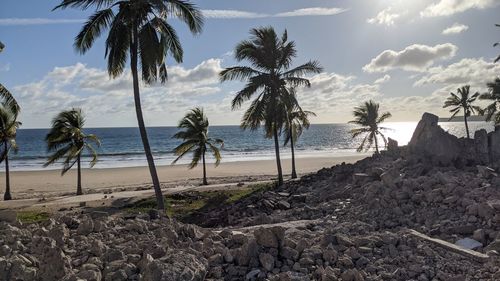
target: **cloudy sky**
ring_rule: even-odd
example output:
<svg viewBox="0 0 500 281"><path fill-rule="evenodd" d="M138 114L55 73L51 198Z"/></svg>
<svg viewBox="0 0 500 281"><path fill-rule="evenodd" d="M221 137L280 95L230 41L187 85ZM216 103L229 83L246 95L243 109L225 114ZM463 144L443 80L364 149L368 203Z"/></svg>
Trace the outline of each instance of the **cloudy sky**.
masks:
<svg viewBox="0 0 500 281"><path fill-rule="evenodd" d="M364 100L373 99L381 103L383 108L393 114L392 121L415 121L426 111L446 116L441 106L448 93L465 84L471 84L474 91L484 91L484 84L500 74L500 65L491 63L500 50L491 46L500 39L500 28L493 26L499 22L500 0L234 0L195 0L196 4L204 11L206 21L203 33L195 38L181 25L173 19L185 49L184 63L177 65L169 59L169 82L163 86L143 87L142 93L146 119L149 126L175 125L187 109L203 105L213 124L226 125L239 123L242 111L230 111L230 102L234 94L243 84L235 82L220 84L217 75L221 69L234 65L232 50L239 41L246 39L250 28L272 25L279 33L287 28L290 39L295 41L298 49L297 65L313 58L320 61L326 72L310 77L312 88L300 90L299 96L304 108L318 113L313 123L341 123L350 120L352 108ZM115 80L108 79L104 54L104 40L97 41L93 49L83 56L76 53L72 47L73 39L91 11L66 10L50 12L59 1L52 0L2 0L0 4L0 39L7 47L0 56L0 80L18 99L23 109L21 118L25 128L44 128L49 126L50 119L60 110L72 107L82 107L87 115L88 125L95 127L135 126L130 71Z"/></svg>

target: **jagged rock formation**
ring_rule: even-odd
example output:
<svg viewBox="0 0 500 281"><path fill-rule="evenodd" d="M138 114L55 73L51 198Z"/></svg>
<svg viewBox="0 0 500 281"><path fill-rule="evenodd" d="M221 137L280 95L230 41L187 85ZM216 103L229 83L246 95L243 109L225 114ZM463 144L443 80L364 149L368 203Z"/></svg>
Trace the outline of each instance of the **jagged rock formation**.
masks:
<svg viewBox="0 0 500 281"><path fill-rule="evenodd" d="M407 147L409 157L418 157L430 160L433 164L440 165L451 165L453 164L458 166L480 164L484 165L490 163L496 166L499 165L500 157L500 127L488 134L484 129L475 132L474 139L458 138L444 131L438 124L438 116L428 113L424 113L416 128L410 141Z"/></svg>

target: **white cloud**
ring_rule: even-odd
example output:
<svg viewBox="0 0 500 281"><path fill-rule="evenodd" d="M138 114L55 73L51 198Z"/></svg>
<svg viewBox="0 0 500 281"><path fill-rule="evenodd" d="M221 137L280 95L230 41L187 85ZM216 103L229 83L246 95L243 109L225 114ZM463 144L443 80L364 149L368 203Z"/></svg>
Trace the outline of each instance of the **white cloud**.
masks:
<svg viewBox="0 0 500 281"><path fill-rule="evenodd" d="M401 17L401 14L395 13L392 11L392 7L389 7L381 11L373 18L368 19L367 22L371 24L376 24L383 25L392 26L396 23L394 22Z"/></svg>
<svg viewBox="0 0 500 281"><path fill-rule="evenodd" d="M7 64L0 64L0 72L6 72L10 71L10 68L11 64L9 63L5 63Z"/></svg>
<svg viewBox="0 0 500 281"><path fill-rule="evenodd" d="M209 19L226 19L245 18L257 18L268 17L268 15L244 11L234 10L204 10L202 11L205 17Z"/></svg>
<svg viewBox="0 0 500 281"><path fill-rule="evenodd" d="M467 31L469 28L469 26L457 23L456 23L442 31L442 34L447 35L458 34Z"/></svg>
<svg viewBox="0 0 500 281"><path fill-rule="evenodd" d="M83 19L60 19L38 18L0 18L0 26L13 26L32 25L36 25L59 24L68 24L83 23L86 21Z"/></svg>
<svg viewBox="0 0 500 281"><path fill-rule="evenodd" d="M313 8L307 8L299 9L292 11L279 13L274 15L274 17L287 17L308 16L327 16L340 14L345 12L349 9L337 8L311 7Z"/></svg>
<svg viewBox="0 0 500 281"><path fill-rule="evenodd" d="M446 67L440 66L430 68L425 75L415 82L414 86L421 86L431 84L452 84L455 89L455 85L461 85L468 84L479 87L483 87L488 82L494 79L500 72L500 64L485 61L483 58L467 58L447 66Z"/></svg>
<svg viewBox="0 0 500 281"><path fill-rule="evenodd" d="M53 115L66 108L80 107L86 112L89 122L89 126L96 125L122 126L134 124L134 107L133 103L131 74L129 70L115 79L110 79L106 70L89 67L80 63L74 65L62 67L56 67L41 79L27 84L12 87L12 91L18 98L21 107L29 109L21 112L21 120L29 127L47 127ZM169 81L164 85L159 84L151 85L141 85L141 94L145 118L153 124L163 124L169 120L171 125L176 122L187 109L205 103L200 101L212 95L220 93L218 74L222 69L220 59L209 59L190 69L178 66L168 67ZM102 124L104 119L110 124Z"/></svg>
<svg viewBox="0 0 500 281"><path fill-rule="evenodd" d="M377 84L383 84L388 82L391 78L391 76L387 74L382 77L378 79L373 83Z"/></svg>
<svg viewBox="0 0 500 281"><path fill-rule="evenodd" d="M458 47L450 43L449 43L432 46L416 44L406 47L403 51L386 50L373 59L372 58L371 62L363 67L364 71L372 73L377 72L385 72L394 69L401 69L409 71L423 71L433 64L437 60L448 59L455 56L458 49Z"/></svg>
<svg viewBox="0 0 500 281"><path fill-rule="evenodd" d="M500 4L499 0L440 0L426 7L425 10L420 13L422 17L449 16L458 13L464 12L471 9L483 9L495 6Z"/></svg>

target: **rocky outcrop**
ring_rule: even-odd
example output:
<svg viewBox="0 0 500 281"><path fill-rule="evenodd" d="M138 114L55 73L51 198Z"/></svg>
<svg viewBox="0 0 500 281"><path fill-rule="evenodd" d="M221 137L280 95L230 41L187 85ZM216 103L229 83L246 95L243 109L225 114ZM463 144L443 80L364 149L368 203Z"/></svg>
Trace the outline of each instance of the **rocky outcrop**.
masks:
<svg viewBox="0 0 500 281"><path fill-rule="evenodd" d="M407 147L407 153L406 157L428 161L435 165L454 165L458 167L466 165L474 165L497 164L500 159L500 129L488 134L484 129L476 131L473 139L459 138L444 131L438 124L438 116L428 113L424 113L416 128L410 141Z"/></svg>

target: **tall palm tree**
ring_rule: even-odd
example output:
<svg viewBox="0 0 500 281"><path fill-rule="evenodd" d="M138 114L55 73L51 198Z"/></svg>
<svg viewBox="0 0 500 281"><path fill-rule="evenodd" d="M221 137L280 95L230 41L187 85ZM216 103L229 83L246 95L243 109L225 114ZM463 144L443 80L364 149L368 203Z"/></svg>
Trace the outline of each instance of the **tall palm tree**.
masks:
<svg viewBox="0 0 500 281"><path fill-rule="evenodd" d="M477 92L470 97L470 85L467 85L457 89L457 94L451 92L450 95L445 102L443 108L454 107L450 111L450 113L453 113L449 120L453 119L459 112L463 110L464 114L464 119L467 136L468 139L470 139L470 136L468 124L468 118L471 114L475 114L475 109L478 109L478 107L472 105L476 100L480 94Z"/></svg>
<svg viewBox="0 0 500 281"><path fill-rule="evenodd" d="M386 147L387 141L384 135L381 131L388 128L380 127L380 124L392 116L389 112L387 112L380 114L379 111L379 104L371 100L366 102L360 106L355 107L353 114L356 119L348 123L361 126L361 128L356 128L351 130L352 138L356 138L358 136L362 134L366 134L366 135L357 150L360 153L364 148L366 152L372 145L375 144L376 154L379 154L378 136L381 136Z"/></svg>
<svg viewBox="0 0 500 281"><path fill-rule="evenodd" d="M18 149L16 141L16 136L17 130L21 124L17 119L19 112L19 107L13 96L12 99L3 98L3 100L0 104L0 144L1 142L0 151L0 163L5 162L6 187L4 195L4 200L12 200L10 185L9 158L9 153L12 149L16 153ZM10 95L6 89L4 89L8 94Z"/></svg>
<svg viewBox="0 0 500 281"><path fill-rule="evenodd" d="M97 10L87 21L75 39L74 46L77 51L83 54L87 52L104 30L109 29L106 41L106 50L105 55L108 60L108 72L112 79L122 74L129 55L133 82L134 99L138 125L156 196L158 208L165 210L164 201L144 122L141 104L138 69L140 64L142 71L142 82L149 84L159 81L164 84L167 80L166 58L169 53L179 64L183 59L183 50L177 34L173 26L167 22L167 17L176 17L188 25L191 32L196 34L201 32L203 24L203 16L196 6L185 0L64 0L53 9L63 9L69 7L78 8L85 10L93 6Z"/></svg>
<svg viewBox="0 0 500 281"><path fill-rule="evenodd" d="M84 134L83 129L85 119L80 109L73 109L61 112L52 120L52 127L46 137L48 152L52 153L43 167L53 164L59 160L64 158L63 165L62 176L68 171L77 163L77 195L82 195L81 176L81 155L85 149L92 157L89 167L93 167L97 161L97 153L92 144L100 146L100 140L94 134Z"/></svg>
<svg viewBox="0 0 500 281"><path fill-rule="evenodd" d="M307 74L322 72L322 69L317 61L310 61L295 68L291 68L293 60L297 54L295 43L288 40L288 35L286 29L280 39L272 27L263 27L250 30L251 38L243 41L235 47L235 57L238 62L245 60L249 62L251 66L238 66L227 68L220 73L221 81L238 80L247 82L244 88L238 92L232 101L232 110L240 108L244 102L256 96L242 117L241 127L245 129L256 130L263 124L265 129L266 137L274 139L278 176L278 185L282 185L283 178L279 150L279 134L282 128L284 120L283 109L278 105L282 104L282 96L287 87L310 86L309 80L302 77Z"/></svg>
<svg viewBox="0 0 500 281"><path fill-rule="evenodd" d="M284 146L290 143L292 159L292 179L298 178L297 177L295 161L295 145L305 129L308 129L310 126L309 116L316 116L315 112L309 111L304 111L299 105L295 95L295 89L289 89L289 96L285 98L285 105L284 107L286 111L285 120L283 131L284 139Z"/></svg>
<svg viewBox="0 0 500 281"><path fill-rule="evenodd" d="M185 129L174 134L174 138L181 139L185 141L174 149L175 153L178 157L173 161L173 165L180 159L188 153L190 152L194 155L188 168L192 169L197 166L200 160L202 160L203 168L203 184L207 186L207 183L205 155L209 148L212 151L213 155L216 160L215 165L218 166L221 160L221 156L220 151L217 145L223 145L223 140L210 138L208 135L209 123L208 119L201 108L196 108L189 111L179 123L178 128Z"/></svg>
<svg viewBox="0 0 500 281"><path fill-rule="evenodd" d="M500 55L495 59L495 63L499 61L500 61ZM500 42L498 42L494 44L494 47L500 46ZM500 27L500 24L496 24L497 27Z"/></svg>
<svg viewBox="0 0 500 281"><path fill-rule="evenodd" d="M486 121L494 121L495 125L500 125L500 78L496 78L494 82L487 83L487 88L488 86L489 91L480 95L479 98L481 100L491 101L491 103L485 108L478 112L482 115L486 115Z"/></svg>

